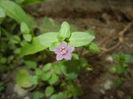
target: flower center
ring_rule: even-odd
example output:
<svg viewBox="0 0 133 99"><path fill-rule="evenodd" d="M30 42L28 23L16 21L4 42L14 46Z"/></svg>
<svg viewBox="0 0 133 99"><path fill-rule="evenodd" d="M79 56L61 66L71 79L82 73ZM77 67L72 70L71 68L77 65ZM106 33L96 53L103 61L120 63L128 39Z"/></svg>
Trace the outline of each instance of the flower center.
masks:
<svg viewBox="0 0 133 99"><path fill-rule="evenodd" d="M68 52L66 48L63 47L59 50L61 50L61 54L64 55L68 53L66 52Z"/></svg>

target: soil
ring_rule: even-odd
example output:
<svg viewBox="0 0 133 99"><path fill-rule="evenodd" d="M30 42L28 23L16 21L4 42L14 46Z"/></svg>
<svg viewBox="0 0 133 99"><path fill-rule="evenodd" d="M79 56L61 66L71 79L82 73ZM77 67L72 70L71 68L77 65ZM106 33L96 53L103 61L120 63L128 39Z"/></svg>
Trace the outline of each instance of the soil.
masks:
<svg viewBox="0 0 133 99"><path fill-rule="evenodd" d="M121 1L123 0L50 0L52 1L37 4L25 7L25 10L30 14L35 17L38 22L40 22L40 18L41 19L46 16L52 18L55 23L60 25L62 21L67 21L71 24L75 25L81 31L89 28L93 30L96 36L96 38L95 42L102 48L100 53L99 55L85 54L82 56L88 59L88 61L93 68L93 71L81 71L80 75L79 76L79 83L82 88L83 88L84 93L81 97L75 98L78 99L133 99L133 72L130 73L126 75L126 80L122 86L118 87L115 86L114 81L114 80L117 76L108 72L109 67L111 67L113 63L111 56L112 54L117 52L122 51L129 54L133 54L133 33L132 29L133 27L132 23L133 19L133 1L131 0L127 0L123 2ZM132 69L133 62L132 61L129 65L131 69ZM9 99L11 98L7 98L5 99Z"/></svg>

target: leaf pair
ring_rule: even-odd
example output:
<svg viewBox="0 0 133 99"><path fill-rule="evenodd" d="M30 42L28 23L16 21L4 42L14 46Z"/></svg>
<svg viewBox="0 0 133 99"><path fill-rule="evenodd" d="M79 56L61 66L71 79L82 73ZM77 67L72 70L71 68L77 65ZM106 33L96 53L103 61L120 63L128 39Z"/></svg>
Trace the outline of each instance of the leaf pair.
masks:
<svg viewBox="0 0 133 99"><path fill-rule="evenodd" d="M87 45L92 42L93 39L94 41L95 36L90 33L86 32L75 32L71 33L70 31L70 27L68 23L67 22L63 22L61 26L61 28L59 32L51 32L45 33L37 37L34 37L31 44L30 43L26 43L22 48L21 50L21 54L22 56L36 53L37 52L41 51L47 48L51 48L49 49L52 50L63 41L67 39L68 39L69 42L68 43L70 46L79 47ZM36 46L38 47L35 47Z"/></svg>
<svg viewBox="0 0 133 99"><path fill-rule="evenodd" d="M53 65L49 63L50 64L46 64L43 69L43 73L42 80L50 82L48 83L52 85L56 84L59 79L58 74L57 76L56 68L54 68L54 65Z"/></svg>
<svg viewBox="0 0 133 99"><path fill-rule="evenodd" d="M72 32L72 34L70 30L70 26L67 22L63 22L61 26L61 28L59 32L59 40L64 41L65 39L69 39L69 45L76 47L79 47L84 46L90 43L95 37L95 36L90 33L84 32Z"/></svg>

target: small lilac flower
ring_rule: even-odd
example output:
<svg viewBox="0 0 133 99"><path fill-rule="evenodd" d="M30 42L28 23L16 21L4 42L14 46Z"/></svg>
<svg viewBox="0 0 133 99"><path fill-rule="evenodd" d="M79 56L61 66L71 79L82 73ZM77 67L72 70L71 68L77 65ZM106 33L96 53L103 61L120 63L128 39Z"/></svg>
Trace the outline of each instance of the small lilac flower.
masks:
<svg viewBox="0 0 133 99"><path fill-rule="evenodd" d="M70 46L68 46L66 42L63 41L60 46L55 48L54 51L57 55L56 56L56 60L63 60L61 59L71 60L72 56L71 54L74 50L74 47Z"/></svg>

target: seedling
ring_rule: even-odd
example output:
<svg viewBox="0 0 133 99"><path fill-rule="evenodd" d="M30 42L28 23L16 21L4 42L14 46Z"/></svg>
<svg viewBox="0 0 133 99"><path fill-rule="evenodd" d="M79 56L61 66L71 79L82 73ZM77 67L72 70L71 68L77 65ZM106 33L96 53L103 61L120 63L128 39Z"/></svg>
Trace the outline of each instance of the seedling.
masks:
<svg viewBox="0 0 133 99"><path fill-rule="evenodd" d="M110 72L114 73L114 74L118 75L118 78L116 80L116 84L119 86L123 83L125 79L124 76L125 75L131 71L128 65L128 63L132 61L133 60L133 56L126 54L122 52L115 54L113 54L114 65L115 64L114 66L110 68Z"/></svg>

